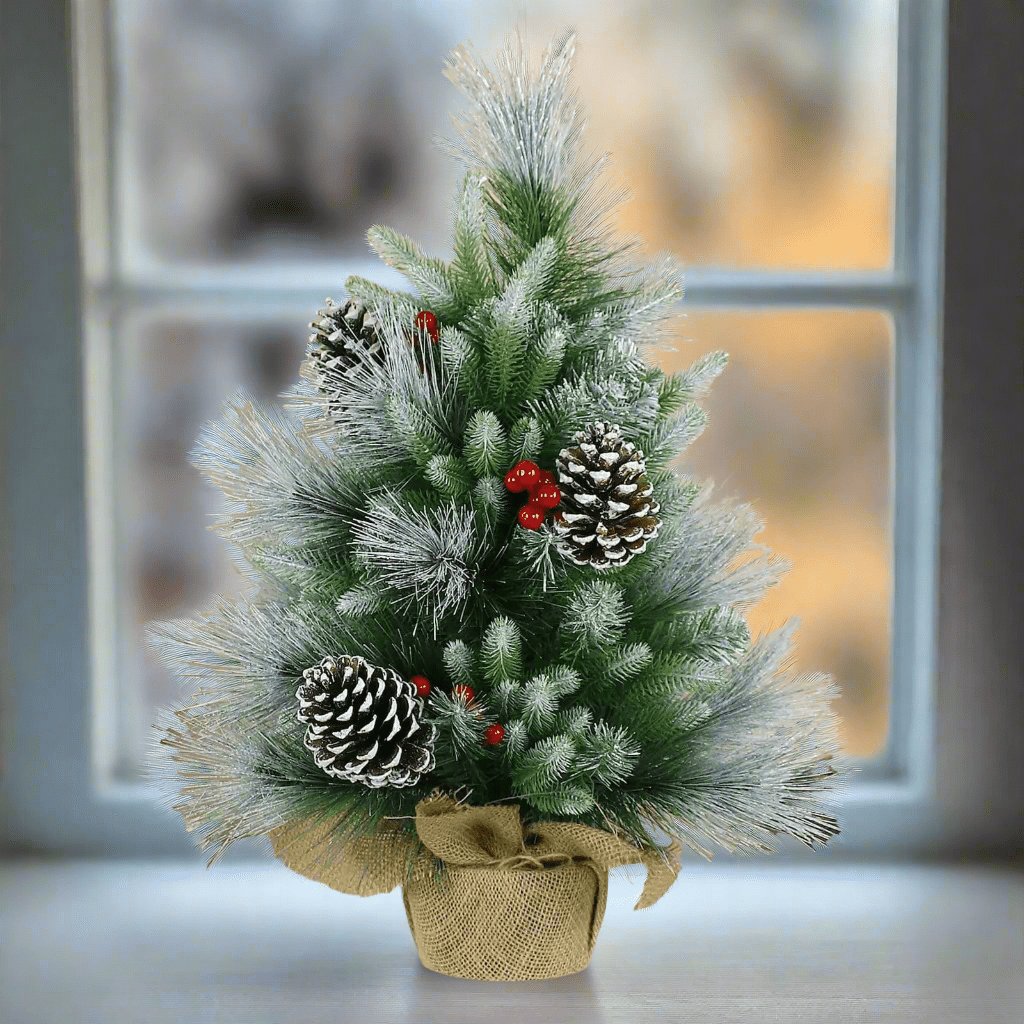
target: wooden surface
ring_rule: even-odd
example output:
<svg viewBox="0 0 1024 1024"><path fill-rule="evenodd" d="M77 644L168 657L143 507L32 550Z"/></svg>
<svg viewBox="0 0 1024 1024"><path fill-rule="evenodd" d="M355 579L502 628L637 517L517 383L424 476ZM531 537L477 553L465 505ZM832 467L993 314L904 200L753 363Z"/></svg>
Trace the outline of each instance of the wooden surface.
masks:
<svg viewBox="0 0 1024 1024"><path fill-rule="evenodd" d="M274 863L217 867L104 862L0 865L0 1019L6 1024L60 1024L64 1022L319 1022L473 1022L610 1022L869 1021L1009 1024L1024 1021L1024 875L1004 868L901 866L687 866L669 895L651 910L632 912L641 879L614 878L607 916L589 970L559 981L500 985L456 981L420 967L397 893L362 900L340 895L293 875Z"/></svg>

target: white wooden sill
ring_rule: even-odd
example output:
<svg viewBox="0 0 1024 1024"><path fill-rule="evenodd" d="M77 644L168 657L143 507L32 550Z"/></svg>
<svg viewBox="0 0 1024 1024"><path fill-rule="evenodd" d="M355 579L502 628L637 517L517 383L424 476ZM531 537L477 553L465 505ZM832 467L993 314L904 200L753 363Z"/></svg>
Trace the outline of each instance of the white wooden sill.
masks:
<svg viewBox="0 0 1024 1024"><path fill-rule="evenodd" d="M458 981L420 967L397 893L362 900L337 894L273 864L233 864L210 869L173 863L73 862L0 864L3 898L0 919L0 1019L9 1024L84 1022L342 1022L574 1022L702 1021L867 1021L1019 1024L1024 1018L1024 874L1007 868L897 865L687 865L671 892L654 909L633 913L640 879L613 878L608 910L590 968L578 975L557 981L499 985Z"/></svg>

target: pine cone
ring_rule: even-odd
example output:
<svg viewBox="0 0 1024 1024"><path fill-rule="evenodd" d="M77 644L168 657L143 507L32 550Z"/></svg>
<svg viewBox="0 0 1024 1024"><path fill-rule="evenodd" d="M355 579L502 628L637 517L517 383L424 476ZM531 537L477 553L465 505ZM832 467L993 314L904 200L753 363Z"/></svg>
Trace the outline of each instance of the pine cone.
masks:
<svg viewBox="0 0 1024 1024"><path fill-rule="evenodd" d="M317 364L317 381L322 391L329 393L332 389L329 373L345 373L364 359L369 358L382 363L384 358L382 344L377 331L378 323L375 314L359 301L349 298L342 307L337 305L328 297L326 309L319 310L316 318L309 325L314 331L309 340L313 347L311 354Z"/></svg>
<svg viewBox="0 0 1024 1024"><path fill-rule="evenodd" d="M401 787L415 785L422 774L434 768L433 745L437 728L422 724L423 704L412 683L401 678L394 670L378 668L357 657L343 656L336 659L329 657L303 672L303 681L295 693L299 703L298 720L308 726L303 743L314 755L317 765L330 775L378 788L385 786Z"/></svg>
<svg viewBox="0 0 1024 1024"><path fill-rule="evenodd" d="M652 487L647 479L643 452L622 438L620 428L597 421L575 435L575 446L560 451L557 463L562 500L553 517L554 530L559 539L559 551L577 564L601 569L625 564L635 555L643 552L660 527L659 505L652 497Z"/></svg>

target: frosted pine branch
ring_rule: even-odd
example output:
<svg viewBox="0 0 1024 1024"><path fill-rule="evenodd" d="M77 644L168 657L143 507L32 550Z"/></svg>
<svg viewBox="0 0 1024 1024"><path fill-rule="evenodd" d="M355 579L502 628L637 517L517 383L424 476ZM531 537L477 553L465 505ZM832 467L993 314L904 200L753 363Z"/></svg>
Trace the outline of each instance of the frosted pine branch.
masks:
<svg viewBox="0 0 1024 1024"><path fill-rule="evenodd" d="M443 615L457 612L469 599L477 576L480 547L471 511L452 503L443 504L435 511L424 511L406 506L396 494L383 494L370 501L366 514L353 530L356 551L367 571L385 585L403 595L406 601L423 603L432 613L435 627Z"/></svg>

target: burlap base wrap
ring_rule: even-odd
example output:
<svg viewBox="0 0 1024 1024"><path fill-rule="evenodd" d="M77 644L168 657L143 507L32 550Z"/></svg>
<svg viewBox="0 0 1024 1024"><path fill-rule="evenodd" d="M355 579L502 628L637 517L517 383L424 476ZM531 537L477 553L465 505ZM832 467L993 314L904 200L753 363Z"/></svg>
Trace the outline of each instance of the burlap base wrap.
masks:
<svg viewBox="0 0 1024 1024"><path fill-rule="evenodd" d="M376 835L334 848L331 821L287 826L270 834L276 855L292 870L342 892L366 897L402 886L407 917L423 966L440 973L475 980L507 981L551 979L583 970L589 962L606 907L609 868L643 863L649 874L636 910L654 904L674 882L679 867L679 847L640 849L609 833L572 823L543 823L523 829L516 806L471 807L436 795L416 805L416 830L426 852L412 857L415 839L397 829L384 829Z"/></svg>
<svg viewBox="0 0 1024 1024"><path fill-rule="evenodd" d="M543 870L512 870L492 868L453 868L443 880L415 879L403 887L403 901L422 965L437 972L461 978L500 981L537 980L558 977L583 970L590 961L605 908L608 872L598 873L586 866L569 863Z"/></svg>

